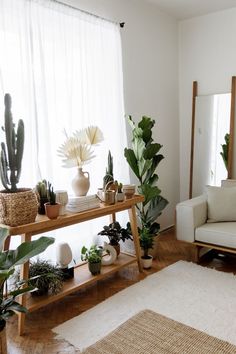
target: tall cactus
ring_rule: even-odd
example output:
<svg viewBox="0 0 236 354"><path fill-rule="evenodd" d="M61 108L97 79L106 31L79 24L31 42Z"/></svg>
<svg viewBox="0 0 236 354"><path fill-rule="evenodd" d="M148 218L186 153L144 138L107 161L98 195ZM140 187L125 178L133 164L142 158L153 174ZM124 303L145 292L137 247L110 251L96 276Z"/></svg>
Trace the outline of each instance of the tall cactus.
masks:
<svg viewBox="0 0 236 354"><path fill-rule="evenodd" d="M105 188L107 184L107 183L112 182L114 181L113 172L113 158L109 149L108 158L108 164L106 169L106 173L104 177L103 178L103 186L104 190Z"/></svg>
<svg viewBox="0 0 236 354"><path fill-rule="evenodd" d="M21 118L18 123L17 132L15 132L15 127L12 116L11 109L12 102L10 94L5 94L4 100L5 108L5 125L2 130L5 132L6 146L4 142L1 143L0 164L0 175L2 183L7 192L17 192L17 184L19 181L21 172L21 168L24 146L24 124Z"/></svg>

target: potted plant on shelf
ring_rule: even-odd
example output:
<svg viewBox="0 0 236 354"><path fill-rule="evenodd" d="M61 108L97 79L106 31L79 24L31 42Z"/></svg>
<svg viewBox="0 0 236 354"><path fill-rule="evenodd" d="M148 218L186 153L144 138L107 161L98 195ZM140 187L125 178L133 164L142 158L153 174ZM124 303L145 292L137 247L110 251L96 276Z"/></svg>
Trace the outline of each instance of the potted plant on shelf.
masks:
<svg viewBox="0 0 236 354"><path fill-rule="evenodd" d="M6 320L11 316L18 312L26 313L27 309L20 304L17 300L18 296L28 292L34 290L33 286L29 284L29 280L21 280L15 283L16 289L8 291L7 285L7 281L9 278L15 271L15 266L24 264L26 262L31 258L41 253L50 245L54 243L54 239L50 237L41 237L37 240L29 242L24 242L14 250L2 251L4 242L8 234L8 229L4 228L0 228L0 298L0 348L2 348L2 354L7 354L6 343Z"/></svg>
<svg viewBox="0 0 236 354"><path fill-rule="evenodd" d="M82 170L83 166L95 157L92 150L92 146L100 143L103 139L103 135L100 129L96 126L90 126L80 131L76 131L71 137L66 136L66 142L60 146L58 150L58 155L63 158L64 167L69 168L74 167L78 167L78 171L76 176L72 181L72 187L76 196L85 196L89 190L90 184L89 177L89 173Z"/></svg>
<svg viewBox="0 0 236 354"><path fill-rule="evenodd" d="M0 169L0 175L2 184L5 189L0 192L0 197L1 201L0 206L0 223L12 226L16 226L28 223L34 222L37 214L38 206L37 198L35 192L29 188L17 188L21 173L21 169L24 147L24 124L22 119L19 120L17 130L15 130L15 125L13 121L11 110L12 102L10 94L5 94L4 100L5 108L5 121L3 129L5 133L5 142L1 142Z"/></svg>
<svg viewBox="0 0 236 354"><path fill-rule="evenodd" d="M46 294L49 292L52 294L56 294L60 292L62 288L63 284L63 274L61 270L56 266L52 264L46 260L42 260L38 259L37 261L30 263L29 272L29 277L34 279L29 281L29 284L38 289L34 291L30 295L37 296Z"/></svg>
<svg viewBox="0 0 236 354"><path fill-rule="evenodd" d="M83 261L87 261L89 269L92 275L95 275L100 274L101 268L102 253L102 249L96 246L97 245L92 245L89 249L84 246L83 247L81 251L81 260Z"/></svg>
<svg viewBox="0 0 236 354"><path fill-rule="evenodd" d="M107 225L104 226L102 231L99 232L98 235L107 236L111 245L116 249L117 255L117 257L120 253L120 245L119 243L121 239L124 243L127 239L133 240L131 233L127 228L122 228L119 223L119 222L115 221L117 222L112 223L107 226Z"/></svg>
<svg viewBox="0 0 236 354"><path fill-rule="evenodd" d="M153 248L154 239L154 235L152 234L148 228L144 227L140 230L139 236L140 238L140 245L143 251L143 256L141 257L144 269L148 269L151 268L152 264L153 257L149 254L149 250Z"/></svg>
<svg viewBox="0 0 236 354"><path fill-rule="evenodd" d="M123 191L122 190L123 185L122 183L118 183L117 197L117 201L120 202L124 201L124 196L125 196Z"/></svg>
<svg viewBox="0 0 236 354"><path fill-rule="evenodd" d="M36 187L36 191L38 196L39 204L38 209L38 213L44 215L45 213L45 208L44 204L48 202L49 201L48 199L47 182L45 179L37 183Z"/></svg>
<svg viewBox="0 0 236 354"><path fill-rule="evenodd" d="M144 228L154 237L158 234L160 227L159 223L157 223L157 218L161 215L162 211L169 202L161 196L161 190L157 187L158 175L156 174L156 170L160 162L165 157L161 154L158 153L162 147L161 143L153 143L152 130L155 124L155 120L145 116L143 116L137 127L129 115L128 120L132 130L132 148L125 148L124 154L130 167L139 181L138 192L144 196L145 200L137 206L137 212L140 224L140 234Z"/></svg>
<svg viewBox="0 0 236 354"><path fill-rule="evenodd" d="M48 188L47 193L49 202L45 203L45 212L48 218L51 219L56 219L59 215L60 208L60 204L58 203L56 203L56 195L50 182L48 182Z"/></svg>

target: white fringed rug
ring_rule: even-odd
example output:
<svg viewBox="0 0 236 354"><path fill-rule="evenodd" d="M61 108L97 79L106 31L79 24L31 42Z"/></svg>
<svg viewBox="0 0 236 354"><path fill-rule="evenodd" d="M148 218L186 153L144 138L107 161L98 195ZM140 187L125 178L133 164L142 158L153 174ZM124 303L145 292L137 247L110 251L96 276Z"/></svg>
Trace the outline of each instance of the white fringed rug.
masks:
<svg viewBox="0 0 236 354"><path fill-rule="evenodd" d="M59 336L81 350L83 350L101 339L131 317L142 310L149 309L170 318L236 345L236 278L233 274L225 273L203 267L189 262L180 261L172 265L123 290L91 309L53 329Z"/></svg>

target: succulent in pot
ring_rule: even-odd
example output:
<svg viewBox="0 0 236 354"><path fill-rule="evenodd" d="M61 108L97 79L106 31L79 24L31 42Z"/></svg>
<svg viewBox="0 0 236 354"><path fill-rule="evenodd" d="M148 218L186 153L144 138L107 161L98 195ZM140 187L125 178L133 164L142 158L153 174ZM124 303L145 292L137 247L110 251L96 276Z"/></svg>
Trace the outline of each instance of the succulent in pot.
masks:
<svg viewBox="0 0 236 354"><path fill-rule="evenodd" d="M45 213L45 209L44 204L48 202L49 201L48 198L47 186L47 182L45 179L37 183L36 188L36 190L39 202L38 211L38 213L44 215Z"/></svg>
<svg viewBox="0 0 236 354"><path fill-rule="evenodd" d="M29 188L18 188L17 185L20 179L22 162L24 147L24 124L22 119L20 119L16 130L13 121L11 110L12 102L10 94L5 94L4 98L5 110L4 117L5 115L3 130L5 134L5 142L1 142L0 165L0 175L2 184L5 189L0 192L0 223L12 226L16 226L32 222L34 222L37 214L38 204L35 192Z"/></svg>
<svg viewBox="0 0 236 354"><path fill-rule="evenodd" d="M89 269L92 275L95 275L100 274L101 268L102 253L102 249L95 245L92 245L89 249L84 246L83 247L81 251L81 260L83 261L87 261Z"/></svg>
<svg viewBox="0 0 236 354"><path fill-rule="evenodd" d="M55 219L59 216L60 208L60 204L56 202L56 195L53 188L51 183L49 181L48 184L47 194L49 202L48 202L44 204L45 208L45 212L48 218L51 219Z"/></svg>
<svg viewBox="0 0 236 354"><path fill-rule="evenodd" d="M8 290L7 286L7 280L12 276L15 271L15 267L23 264L33 257L45 251L48 246L54 243L54 239L50 237L41 237L37 240L23 243L14 250L3 251L3 245L8 235L8 228L0 228L0 347L4 353L3 349L5 346L5 354L6 352L6 338L5 334L6 320L17 312L27 313L27 309L20 304L17 300L18 297L23 294L34 290L34 286L29 285L30 279L17 281L14 289Z"/></svg>
<svg viewBox="0 0 236 354"><path fill-rule="evenodd" d="M117 201L119 202L124 201L125 194L124 193L122 189L123 188L123 184L122 183L118 183L117 197Z"/></svg>
<svg viewBox="0 0 236 354"><path fill-rule="evenodd" d="M124 243L127 239L133 240L131 232L128 228L122 228L118 221L112 223L107 226L107 225L104 226L102 231L99 232L98 235L107 236L111 245L116 249L117 255L121 254L120 253L120 245L119 243L121 239Z"/></svg>

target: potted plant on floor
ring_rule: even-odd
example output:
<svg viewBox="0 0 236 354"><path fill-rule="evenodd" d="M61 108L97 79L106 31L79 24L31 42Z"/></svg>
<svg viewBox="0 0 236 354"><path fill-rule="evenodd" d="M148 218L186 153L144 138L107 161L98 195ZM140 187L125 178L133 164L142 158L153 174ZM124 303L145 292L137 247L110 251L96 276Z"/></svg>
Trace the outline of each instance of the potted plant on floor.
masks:
<svg viewBox="0 0 236 354"><path fill-rule="evenodd" d="M153 257L149 254L149 250L153 248L154 239L154 235L151 233L150 232L148 228L144 227L140 230L139 238L140 236L140 245L143 251L143 256L141 257L143 266L144 269L148 269L151 268L152 264Z"/></svg>
<svg viewBox="0 0 236 354"><path fill-rule="evenodd" d="M58 203L56 203L56 194L55 194L52 186L51 183L48 182L48 188L47 193L49 202L45 203L45 212L48 218L51 219L55 219L59 216L60 208L60 204Z"/></svg>
<svg viewBox="0 0 236 354"><path fill-rule="evenodd" d="M17 298L21 295L34 289L33 285L29 285L29 280L20 280L15 284L16 288L13 290L8 291L7 285L7 281L11 275L12 276L15 271L15 266L24 264L26 262L31 258L41 253L50 245L54 243L54 239L50 237L41 237L37 240L29 242L24 242L14 250L2 251L4 242L8 234L8 229L4 228L0 228L0 298L0 348L2 348L1 354L7 354L6 343L6 320L17 312L21 312L26 313L27 309L17 302Z"/></svg>
<svg viewBox="0 0 236 354"><path fill-rule="evenodd" d="M81 251L81 260L83 261L87 261L89 269L92 275L95 275L100 274L101 268L102 253L102 249L97 247L96 245L92 245L89 249L84 246L83 247Z"/></svg>
<svg viewBox="0 0 236 354"><path fill-rule="evenodd" d="M102 231L99 232L98 235L107 236L111 245L116 249L117 255L117 257L120 253L120 245L119 243L121 239L124 243L126 239L127 240L133 240L132 237L131 231L130 231L126 228L122 228L118 221L112 223L107 226L107 225L104 226Z"/></svg>
<svg viewBox="0 0 236 354"><path fill-rule="evenodd" d="M33 296L38 296L47 294L49 292L52 294L56 294L60 292L62 288L63 284L63 274L61 270L56 266L52 264L46 260L42 260L38 259L37 261L30 263L29 272L29 277L33 279L28 283L37 289L30 294Z"/></svg>
<svg viewBox="0 0 236 354"><path fill-rule="evenodd" d="M19 120L17 130L15 130L15 125L13 121L11 110L12 102L10 94L5 94L4 100L5 108L5 123L3 129L5 133L5 142L1 142L0 169L0 175L2 184L5 190L0 191L0 223L12 226L16 226L28 223L34 222L37 214L38 207L38 203L36 195L32 189L26 188L17 188L21 173L21 169L24 147L24 124L22 119Z"/></svg>
<svg viewBox="0 0 236 354"><path fill-rule="evenodd" d="M136 206L140 225L140 234L144 228L154 237L157 235L160 229L160 225L157 221L157 218L161 215L162 211L169 202L161 196L161 191L157 186L158 176L156 172L157 167L164 157L162 154L159 154L160 149L163 148L161 144L153 142L152 131L156 121L146 116L143 116L137 127L129 115L128 120L132 130L132 148L125 148L124 154L130 167L139 181L138 192L145 196L145 201ZM156 242L154 240L154 247Z"/></svg>

